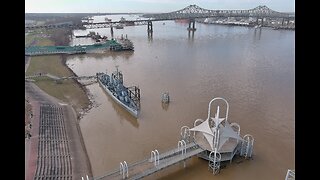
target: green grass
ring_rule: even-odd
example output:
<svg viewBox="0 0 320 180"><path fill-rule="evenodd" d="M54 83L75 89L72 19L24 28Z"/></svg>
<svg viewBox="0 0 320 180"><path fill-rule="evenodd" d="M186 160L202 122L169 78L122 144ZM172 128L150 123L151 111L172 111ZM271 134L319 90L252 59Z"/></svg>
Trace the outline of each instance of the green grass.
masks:
<svg viewBox="0 0 320 180"><path fill-rule="evenodd" d="M89 105L89 101L87 96L84 91L74 80L65 80L60 84L59 84L52 80L47 78L43 78L41 79L37 79L35 83L38 87L50 95L70 104L75 108L77 112L81 111L81 109L85 108Z"/></svg>
<svg viewBox="0 0 320 180"><path fill-rule="evenodd" d="M85 92L79 84L74 80L63 80L61 84L57 84L54 80L46 77L40 77L35 79L36 81L35 83L37 86L48 94L69 104L73 106L78 113L81 109L86 108L89 104L89 100ZM26 75L33 75L39 73L49 73L58 77L69 76L73 75L70 69L64 64L61 56L57 55L52 55L50 56L36 56L31 58L29 66ZM32 42L36 37L37 41L36 45L43 46L51 45L55 44L51 40L47 38L39 37L35 35L30 34L26 36L26 42Z"/></svg>
<svg viewBox="0 0 320 180"><path fill-rule="evenodd" d="M60 77L67 76L71 76L72 74L70 70L66 67L64 65L59 55L52 55L48 56L38 56L32 57L27 71L26 74L27 75L33 75L37 73L49 73L56 76Z"/></svg>
<svg viewBox="0 0 320 180"><path fill-rule="evenodd" d="M45 37L42 37L40 33L41 32L43 32L47 34L51 34L52 32L47 31L43 31L35 30L35 31L28 33L29 34L25 36L25 46L29 46L35 39L37 41L36 45L41 46L49 46L54 45L54 42L53 42L49 39Z"/></svg>
<svg viewBox="0 0 320 180"><path fill-rule="evenodd" d="M54 42L47 38L41 37L40 38L39 36L37 45L40 46L53 46L54 44Z"/></svg>
<svg viewBox="0 0 320 180"><path fill-rule="evenodd" d="M29 46L35 38L35 36L31 34L28 34L25 38L25 46Z"/></svg>

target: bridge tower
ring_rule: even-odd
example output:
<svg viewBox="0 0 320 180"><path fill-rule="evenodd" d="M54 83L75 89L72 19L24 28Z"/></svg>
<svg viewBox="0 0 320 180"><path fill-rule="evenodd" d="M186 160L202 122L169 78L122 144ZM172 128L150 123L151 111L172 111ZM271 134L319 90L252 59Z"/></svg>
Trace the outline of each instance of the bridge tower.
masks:
<svg viewBox="0 0 320 180"><path fill-rule="evenodd" d="M148 20L150 21L147 21L147 27L148 39L150 43L153 39L153 28L152 21Z"/></svg>
<svg viewBox="0 0 320 180"><path fill-rule="evenodd" d="M152 34L153 33L153 29L152 22L150 19L148 22L147 20L147 30L148 34Z"/></svg>
<svg viewBox="0 0 320 180"><path fill-rule="evenodd" d="M189 32L192 31L196 31L195 24L195 19L190 19L189 21L189 25L187 29ZM192 23L192 28L191 26Z"/></svg>
<svg viewBox="0 0 320 180"><path fill-rule="evenodd" d="M263 26L263 19L265 18L261 17L257 17L256 21L256 25L259 25L259 20L261 20L261 26Z"/></svg>

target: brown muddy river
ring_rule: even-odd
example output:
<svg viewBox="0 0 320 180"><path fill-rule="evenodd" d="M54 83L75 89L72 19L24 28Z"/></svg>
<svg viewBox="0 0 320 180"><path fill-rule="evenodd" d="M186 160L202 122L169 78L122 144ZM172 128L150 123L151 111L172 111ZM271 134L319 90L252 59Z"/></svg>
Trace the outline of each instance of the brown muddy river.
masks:
<svg viewBox="0 0 320 180"><path fill-rule="evenodd" d="M175 147L180 139L180 128L185 125L192 127L195 120L199 118L206 119L208 104L213 97L223 97L230 103L228 122L237 122L241 127L241 135L250 134L255 138L253 160L229 164L215 177L208 169L208 162L194 157L187 161L187 167L183 169L183 164L177 164L146 178L147 179L234 179L242 180L249 179L284 179L288 169L295 169L294 131L295 113L295 86L294 82L295 74L295 31L259 29L218 25L208 25L196 23L197 32L188 36L187 25L170 21L153 23L153 39L147 38L147 26L127 27L120 29L114 29L115 38L126 34L134 42L135 52L122 52L109 54L85 55L70 56L67 62L68 66L78 75L93 75L97 72L114 71L117 64L124 75L124 82L126 86L137 85L141 90L141 113L139 118L135 119L131 115L104 93L97 83L87 86L94 99L96 105L81 119L80 124L88 154L92 167L94 177L98 177L119 168L119 163L125 160L129 164L149 157L152 150L158 149L160 153ZM167 108L163 108L161 102L161 94L167 90L170 94L171 102ZM74 39L72 44L82 44L91 43L91 39ZM96 29L99 34L110 37L110 29ZM88 30L73 32L77 34L88 34Z"/></svg>

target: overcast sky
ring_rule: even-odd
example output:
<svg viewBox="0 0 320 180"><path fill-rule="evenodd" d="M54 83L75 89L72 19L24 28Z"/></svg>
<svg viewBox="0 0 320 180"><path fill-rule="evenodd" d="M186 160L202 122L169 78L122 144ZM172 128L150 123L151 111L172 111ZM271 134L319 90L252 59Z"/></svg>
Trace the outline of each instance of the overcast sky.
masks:
<svg viewBox="0 0 320 180"><path fill-rule="evenodd" d="M150 12L169 12L181 9L191 4L195 4L203 8L212 10L219 9L225 9L230 10L235 9L250 9L255 7L259 5L265 5L272 9L276 11L283 12L295 12L295 0L25 0L25 12L28 13L72 13L76 12L91 13L108 13L131 12L143 12L141 13Z"/></svg>

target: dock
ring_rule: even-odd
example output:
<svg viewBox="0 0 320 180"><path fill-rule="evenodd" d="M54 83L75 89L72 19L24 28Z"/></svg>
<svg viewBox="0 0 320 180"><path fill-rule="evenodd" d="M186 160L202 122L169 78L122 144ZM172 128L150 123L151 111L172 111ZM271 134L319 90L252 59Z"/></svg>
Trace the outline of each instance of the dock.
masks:
<svg viewBox="0 0 320 180"><path fill-rule="evenodd" d="M191 142L186 145L186 147L185 151L183 154L183 149L179 148L175 148L171 150L167 151L163 153L159 153L159 156L157 161L153 160L152 158L148 158L128 166L128 168L126 172L128 172L128 176L125 173L125 176L129 177L130 180L140 179L147 176L157 172L172 165L185 161L187 159L204 151L204 150L199 147L196 143L192 142ZM123 178L123 174L119 172L122 170L116 170L106 175L99 177L93 179L121 179Z"/></svg>
<svg viewBox="0 0 320 180"><path fill-rule="evenodd" d="M90 45L86 45L66 46L34 46L26 47L25 50L25 55L28 56L46 55L63 54L69 54L69 55L73 54L77 54L94 53L98 51L105 50L117 51L128 50L132 50L134 49L130 49L121 42L119 42L116 40L107 40L106 42L102 43L97 43Z"/></svg>

